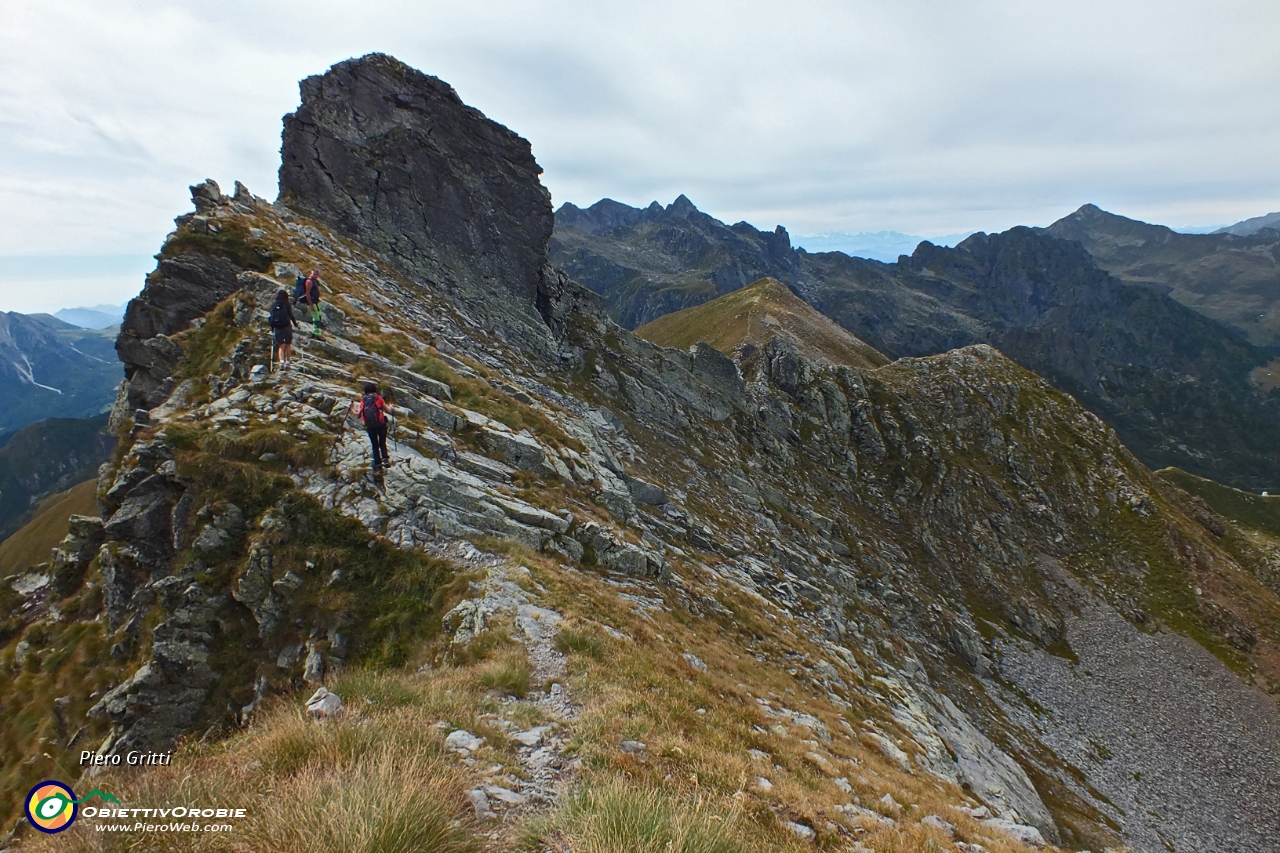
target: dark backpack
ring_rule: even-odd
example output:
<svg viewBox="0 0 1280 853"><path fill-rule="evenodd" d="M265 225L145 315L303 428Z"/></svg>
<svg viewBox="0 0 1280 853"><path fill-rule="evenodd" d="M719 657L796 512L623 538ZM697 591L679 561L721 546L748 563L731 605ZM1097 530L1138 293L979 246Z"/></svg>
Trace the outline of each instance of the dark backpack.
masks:
<svg viewBox="0 0 1280 853"><path fill-rule="evenodd" d="M294 302L298 302L304 297L306 289L306 282L307 280L305 276L299 275L296 279L295 283L294 298L293 296Z"/></svg>
<svg viewBox="0 0 1280 853"><path fill-rule="evenodd" d="M378 404L382 402L382 398L376 393L365 393L362 398L361 414L367 427L373 427L382 425L385 421L385 417Z"/></svg>
<svg viewBox="0 0 1280 853"><path fill-rule="evenodd" d="M287 302L275 302L272 307L269 322L270 327L275 328L284 328L288 326L290 321L290 312Z"/></svg>

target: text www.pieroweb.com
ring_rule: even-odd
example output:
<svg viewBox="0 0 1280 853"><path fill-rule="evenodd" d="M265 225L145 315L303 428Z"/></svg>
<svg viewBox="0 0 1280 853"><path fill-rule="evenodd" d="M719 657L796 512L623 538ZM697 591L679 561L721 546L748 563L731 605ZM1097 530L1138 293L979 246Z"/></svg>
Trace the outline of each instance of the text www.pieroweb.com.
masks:
<svg viewBox="0 0 1280 853"><path fill-rule="evenodd" d="M246 809L209 808L205 809L181 807L165 808L98 808L90 807L83 810L81 817L95 821L94 831L107 833L124 832L166 832L175 833L230 832L234 829L233 824L225 821L246 817ZM219 822L204 822L211 818Z"/></svg>

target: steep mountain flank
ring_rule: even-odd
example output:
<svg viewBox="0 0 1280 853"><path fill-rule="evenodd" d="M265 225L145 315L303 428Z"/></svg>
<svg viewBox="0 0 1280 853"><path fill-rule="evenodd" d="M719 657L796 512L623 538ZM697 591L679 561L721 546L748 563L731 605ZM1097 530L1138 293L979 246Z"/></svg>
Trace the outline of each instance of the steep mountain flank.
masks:
<svg viewBox="0 0 1280 853"><path fill-rule="evenodd" d="M701 341L730 356L742 347L764 348L776 337L783 337L794 352L811 361L825 361L857 368L875 368L887 363L888 359L815 310L776 279L767 278L708 303L662 317L636 330L637 336L665 347L688 349Z"/></svg>
<svg viewBox="0 0 1280 853"><path fill-rule="evenodd" d="M0 449L0 541L26 523L37 503L44 498L97 475L98 467L109 457L114 441L105 431L106 415L87 419L50 419L31 424L10 437Z"/></svg>
<svg viewBox="0 0 1280 853"><path fill-rule="evenodd" d="M1278 843L1280 602L1265 553L1201 503L1147 471L1094 414L986 344L883 364L766 282L707 311L780 318L781 333L756 335L749 321L716 348L662 349L611 323L599 302L553 270L525 290L465 269L471 231L431 231L429 256L458 264L453 286L387 248L388 229L363 242L300 189L275 204L208 183L192 188L198 213L181 217L120 338L130 381L113 413L123 445L98 482L100 518L75 518L49 569L11 579L0 640L0 776L8 793L48 778L79 779L79 749L113 755L180 744L171 767L106 770L92 784L142 808L180 791L185 803L249 810L229 836L184 837L190 849L360 849L513 850L954 850L1020 853L1047 843L1070 849L1273 851ZM264 323L272 296L294 267L326 270L328 325L322 339L299 335L297 365L270 374ZM383 102L424 103L443 86L383 56L348 61L303 88L313 113L337 115L365 79L401 81ZM396 408L390 470L372 474L367 440L346 412L364 379L380 380ZM533 198L537 167L514 172L477 148L450 169ZM25 850L96 849L104 840L87 819L59 838L20 837ZM496 134L473 110L436 113L441 139ZM425 156L402 181L427 186L435 162ZM421 116L395 112L409 137Z"/></svg>
<svg viewBox="0 0 1280 853"><path fill-rule="evenodd" d="M48 315L26 315L10 312L0 314L0 432L18 429L44 418L80 418L98 416L109 407L121 378L120 364L111 349L113 333L78 328Z"/></svg>
<svg viewBox="0 0 1280 853"><path fill-rule="evenodd" d="M1249 382L1251 372L1268 361L1269 355L1223 327L1147 287L1123 284L1100 270L1084 250L1030 229L1018 227L1002 234L972 236L952 250L925 243L893 265L833 253L778 252L777 276L807 301L857 337L890 357L929 355L980 342L989 343L1072 394L1117 430L1127 445L1152 467L1175 466L1255 491L1280 484L1280 409ZM733 258L738 246L761 244L773 236L745 225L712 227L699 212L678 220L660 213L667 235L659 239L653 225L636 225L636 217L659 217L660 207L626 213L615 207L592 228L581 224L584 212L564 211L553 244L576 245L574 275L603 296L614 317L633 317L638 307L655 304L589 258L623 258L631 266L626 281L645 281L646 292L668 292L683 276L704 282L680 291L701 300L714 298L703 257ZM727 232L733 236L689 252L680 249ZM759 253L745 255L743 267L753 267ZM680 232L682 220L697 224Z"/></svg>
<svg viewBox="0 0 1280 853"><path fill-rule="evenodd" d="M885 323L874 311L886 292L881 271L834 262L852 274L841 282L834 275L805 294L814 305L866 341L889 353L924 354L945 341L949 345L967 343L965 333L993 345L1073 395L1113 426L1130 448L1151 466L1175 465L1256 491L1280 480L1280 411L1251 387L1248 373L1267 356L1210 320L1149 289L1122 284L1096 268L1080 248L1019 227L999 235L975 235L951 250L924 244L889 270L895 285L917 304L934 300L973 325L955 324L930 332L921 345L896 323Z"/></svg>
<svg viewBox="0 0 1280 853"><path fill-rule="evenodd" d="M1153 225L1106 212L1089 203L1045 229L1050 235L1080 242L1099 265L1122 281L1155 288L1199 312L1242 331L1255 344L1270 347L1280 346L1280 231L1264 227L1236 232L1205 234L1182 234L1160 225Z"/></svg>

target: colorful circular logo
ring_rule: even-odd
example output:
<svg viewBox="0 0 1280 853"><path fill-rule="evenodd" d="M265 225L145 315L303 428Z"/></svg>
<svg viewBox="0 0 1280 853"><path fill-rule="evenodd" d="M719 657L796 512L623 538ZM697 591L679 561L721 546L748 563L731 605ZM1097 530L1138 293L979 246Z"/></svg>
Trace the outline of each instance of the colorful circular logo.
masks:
<svg viewBox="0 0 1280 853"><path fill-rule="evenodd" d="M25 802L25 814L30 823L42 832L49 833L58 833L68 828L74 821L78 813L75 795L69 787L59 782L50 780L39 783L30 790Z"/></svg>

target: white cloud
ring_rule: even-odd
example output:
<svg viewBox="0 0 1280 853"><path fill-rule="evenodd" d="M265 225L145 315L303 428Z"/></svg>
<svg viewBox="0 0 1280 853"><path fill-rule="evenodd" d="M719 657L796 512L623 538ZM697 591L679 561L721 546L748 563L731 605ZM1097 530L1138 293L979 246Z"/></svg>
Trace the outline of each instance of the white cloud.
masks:
<svg viewBox="0 0 1280 853"><path fill-rule="evenodd" d="M1227 222L1280 208L1280 100L1273 95L1280 64L1280 6L1259 3L1129 2L699 2L603 3L229 2L214 4L49 0L0 10L0 254L111 254L152 252L188 203L186 186L211 175L227 187L237 177L260 195L274 197L281 115L297 106L297 80L350 56L381 50L452 83L464 99L531 140L555 200L588 204L605 195L636 205L685 193L715 216L806 233L894 230L929 234L1047 223L1088 200L1130 216L1187 225Z"/></svg>

